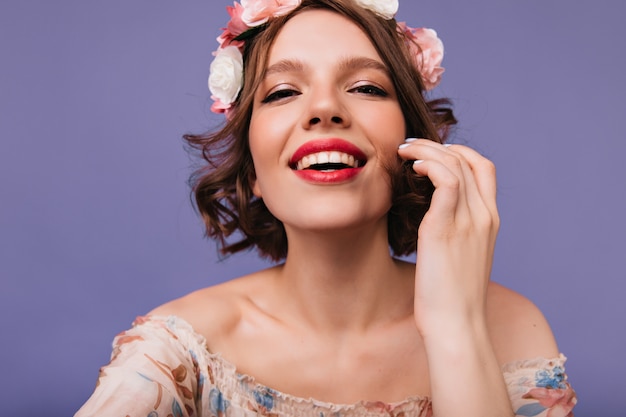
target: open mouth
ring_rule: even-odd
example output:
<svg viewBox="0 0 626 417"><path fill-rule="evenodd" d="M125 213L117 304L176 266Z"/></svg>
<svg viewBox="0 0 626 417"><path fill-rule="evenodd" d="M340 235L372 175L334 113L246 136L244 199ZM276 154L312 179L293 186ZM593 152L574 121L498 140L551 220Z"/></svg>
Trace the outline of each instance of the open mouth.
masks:
<svg viewBox="0 0 626 417"><path fill-rule="evenodd" d="M330 172L345 169L364 167L366 160L357 159L354 155L337 151L324 151L307 155L293 164L292 169L299 170L314 170L322 172Z"/></svg>

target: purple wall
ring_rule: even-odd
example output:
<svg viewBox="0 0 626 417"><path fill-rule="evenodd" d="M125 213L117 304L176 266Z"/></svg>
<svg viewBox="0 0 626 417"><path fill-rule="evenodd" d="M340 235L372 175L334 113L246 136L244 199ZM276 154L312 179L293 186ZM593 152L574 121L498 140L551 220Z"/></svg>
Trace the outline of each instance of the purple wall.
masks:
<svg viewBox="0 0 626 417"><path fill-rule="evenodd" d="M262 266L252 253L217 263L213 244L202 239L202 229L189 202L186 179L191 167L179 136L186 131L201 131L221 120L210 115L206 78L219 27L225 24L225 1L108 0L103 2L2 0L0 6L0 244L1 416L71 415L93 390L99 366L107 361L112 336L129 326L134 317L169 299ZM446 72L439 94L453 98L461 123L455 141L472 144L495 161L499 169L499 201L503 223L493 278L527 295L539 305L552 324L562 349L567 355L570 378L580 395L577 417L623 417L626 401L623 391L626 362L625 252L626 144L623 129L626 107L624 6L622 1L510 0L402 0L399 19L436 28L446 44Z"/></svg>

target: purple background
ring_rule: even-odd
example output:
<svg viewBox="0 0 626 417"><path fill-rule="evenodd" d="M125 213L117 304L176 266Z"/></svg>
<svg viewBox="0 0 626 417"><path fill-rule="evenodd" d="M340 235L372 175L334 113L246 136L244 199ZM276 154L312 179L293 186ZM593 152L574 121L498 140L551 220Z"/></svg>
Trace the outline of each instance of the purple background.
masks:
<svg viewBox="0 0 626 417"><path fill-rule="evenodd" d="M0 361L0 415L71 415L93 390L99 366L107 361L113 336L152 307L193 290L263 266L252 252L218 263L214 243L203 240L201 226L189 202L186 180L192 164L182 147L181 133L209 128L221 120L210 114L206 78L218 29L226 23L225 1L118 0L94 1L1 0L0 7L0 327L2 338ZM579 394L578 416L623 417L626 334L625 279L625 139L622 128L626 114L625 6L622 1L518 0L402 0L398 19L436 28L446 44L445 79L437 94L453 98L461 123L454 141L473 145L496 162L499 170L499 202L503 221L493 279L524 293L538 304L552 324L562 351L569 357L568 373Z"/></svg>

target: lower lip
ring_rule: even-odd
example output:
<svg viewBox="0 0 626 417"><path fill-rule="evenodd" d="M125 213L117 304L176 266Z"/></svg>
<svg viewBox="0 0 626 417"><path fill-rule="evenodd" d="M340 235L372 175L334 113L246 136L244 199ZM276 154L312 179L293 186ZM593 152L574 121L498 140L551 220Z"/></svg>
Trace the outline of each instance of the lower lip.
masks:
<svg viewBox="0 0 626 417"><path fill-rule="evenodd" d="M347 181L355 176L360 172L362 168L349 168L338 170L325 172L308 169L294 171L296 175L307 182L327 184L332 184L341 183Z"/></svg>

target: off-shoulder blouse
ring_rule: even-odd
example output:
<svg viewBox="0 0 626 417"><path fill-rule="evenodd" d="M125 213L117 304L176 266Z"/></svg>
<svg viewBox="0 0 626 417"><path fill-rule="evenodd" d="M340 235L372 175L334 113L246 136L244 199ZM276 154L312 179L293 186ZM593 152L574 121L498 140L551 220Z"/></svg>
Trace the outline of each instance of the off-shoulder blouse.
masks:
<svg viewBox="0 0 626 417"><path fill-rule="evenodd" d="M403 417L432 417L432 404L428 397L411 397L396 403L365 401L353 404L336 404L293 396L261 385L251 376L238 373L235 366L216 354L209 352L204 337L195 332L189 323L176 316L162 317L147 316L137 318L130 329L119 334L114 339L112 356L109 364L101 368L95 391L75 416L122 417L178 417L182 416L219 417L249 417L253 416L290 417L380 417L384 416ZM516 416L533 417L571 417L576 398L564 371L565 356L551 359L541 358L510 363L502 367L502 371Z"/></svg>

